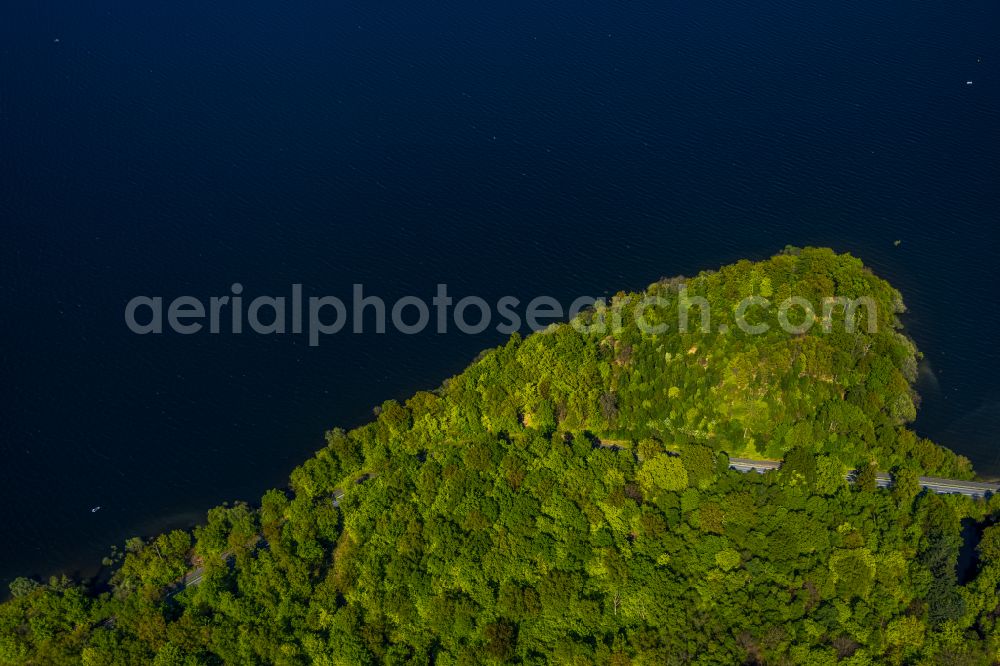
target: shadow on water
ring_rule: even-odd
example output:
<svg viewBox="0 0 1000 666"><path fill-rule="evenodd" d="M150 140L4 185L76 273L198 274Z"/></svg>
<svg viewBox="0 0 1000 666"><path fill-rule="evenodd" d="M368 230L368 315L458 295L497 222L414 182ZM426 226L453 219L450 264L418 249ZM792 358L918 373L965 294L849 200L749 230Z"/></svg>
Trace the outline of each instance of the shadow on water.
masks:
<svg viewBox="0 0 1000 666"><path fill-rule="evenodd" d="M964 585L975 577L978 566L978 555L977 548L985 525L981 525L972 519L968 518L962 520L961 538L962 543L956 565L957 581L959 585Z"/></svg>
<svg viewBox="0 0 1000 666"><path fill-rule="evenodd" d="M989 479L1000 477L1000 448L997 443L997 433L1000 428L1000 400L994 395L985 399L977 408L954 421L944 431L941 438L963 443L962 452L971 458L979 475Z"/></svg>
<svg viewBox="0 0 1000 666"><path fill-rule="evenodd" d="M996 524L996 519L988 519L983 522L978 522L970 518L965 518L962 522L961 536L962 542L956 566L957 580L959 585L964 585L972 580L979 571L979 554L977 549L986 528Z"/></svg>
<svg viewBox="0 0 1000 666"><path fill-rule="evenodd" d="M1000 393L986 392L976 398L958 400L956 395L947 396L931 364L925 360L920 363L915 388L922 399L917 420L914 427L918 433L969 458L973 464L975 470L983 480L1000 479L1000 444L995 433L1000 432Z"/></svg>

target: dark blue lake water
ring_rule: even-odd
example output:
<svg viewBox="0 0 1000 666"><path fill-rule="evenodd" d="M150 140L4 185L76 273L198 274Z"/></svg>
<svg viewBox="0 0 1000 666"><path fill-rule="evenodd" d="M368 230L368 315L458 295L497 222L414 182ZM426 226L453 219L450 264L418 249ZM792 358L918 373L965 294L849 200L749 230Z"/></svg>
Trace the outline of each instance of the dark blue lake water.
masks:
<svg viewBox="0 0 1000 666"><path fill-rule="evenodd" d="M193 522L222 500L256 499L320 446L325 427L357 425L381 400L436 386L501 335L335 335L311 349L302 336L134 336L123 323L123 305L135 294L221 296L238 280L250 295L283 294L297 281L311 294L347 295L353 282L387 298L413 293L430 297L440 281L455 295L571 298L640 288L663 275L689 274L742 258L764 258L788 244L822 244L855 253L902 290L909 306L908 329L926 355L920 432L970 457L983 473L1000 473L996 279L1000 169L1000 6L993 0L942 2L582 2L378 4L347 2L63 2L6 5L0 24L0 370L5 396L0 414L0 582L17 575L92 570L113 542Z"/></svg>

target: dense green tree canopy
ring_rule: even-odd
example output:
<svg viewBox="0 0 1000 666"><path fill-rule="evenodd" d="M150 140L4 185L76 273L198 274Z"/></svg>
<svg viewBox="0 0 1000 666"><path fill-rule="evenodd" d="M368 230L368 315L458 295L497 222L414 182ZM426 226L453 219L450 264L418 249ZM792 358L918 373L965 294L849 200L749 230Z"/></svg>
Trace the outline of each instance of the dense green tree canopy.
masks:
<svg viewBox="0 0 1000 666"><path fill-rule="evenodd" d="M688 280L662 281L579 315L578 326L560 325L489 351L438 390L380 406L376 420L352 431L330 430L326 447L292 473L289 490L267 492L256 509L244 504L213 509L192 535L180 531L130 544L109 591L94 595L67 580L15 581L12 600L0 606L0 663L170 664L559 663L738 664L990 664L1000 659L1000 534L995 524L1000 501L929 495L914 481L919 474L971 479L968 461L915 435L905 424L914 417L916 350L897 328L900 295L847 254L793 249L762 263L741 262ZM771 323L768 333L748 334L735 319L740 300L752 296L778 301L793 295L821 305L825 297L872 298L874 327L824 326L818 304L811 330L791 334L778 328L778 313L756 307L753 323ZM761 475L729 471L725 456L785 458L783 469ZM959 569L963 533L982 532L974 566ZM875 470L893 470L901 482L891 491L875 488ZM647 324L667 324L653 332L636 324L636 307L653 296L662 300L642 313ZM700 331L699 309L711 309L711 331ZM690 330L683 333L679 302L687 302ZM623 322L620 330L599 330L600 319ZM849 468L860 469L857 484L843 480ZM178 584L193 569L201 584ZM809 312L788 313L796 323Z"/></svg>

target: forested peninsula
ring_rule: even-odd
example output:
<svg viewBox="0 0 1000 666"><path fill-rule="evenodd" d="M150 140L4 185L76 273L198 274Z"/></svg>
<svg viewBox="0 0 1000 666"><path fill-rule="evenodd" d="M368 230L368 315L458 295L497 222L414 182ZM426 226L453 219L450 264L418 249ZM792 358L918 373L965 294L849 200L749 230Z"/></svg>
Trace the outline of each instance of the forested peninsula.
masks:
<svg viewBox="0 0 1000 666"><path fill-rule="evenodd" d="M669 664L992 664L1000 661L1000 498L979 499L921 491L918 475L972 479L969 461L915 434L917 350L900 329L901 295L852 256L818 248L790 248L764 262L743 261L687 279L662 280L639 294L622 294L561 324L491 349L440 388L381 405L366 426L326 432L326 446L292 473L288 488L269 491L257 502L216 507L196 529L129 541L106 590L95 590L65 579L14 581L12 599L0 606L0 664L474 664L478 663ZM772 323L766 333L747 333L736 321L738 303L752 296L776 302L792 296L817 304L830 297L870 298L876 326L846 326L848 316L792 334L780 328L775 311L753 308L754 323ZM780 470L748 475L728 469L728 456L785 460ZM711 306L712 327L702 331L695 307L686 333L678 319L680 297ZM893 473L892 489L875 488L874 470ZM848 469L861 470L854 484L843 478ZM644 307L655 296L670 305ZM593 325L621 320L620 328Z"/></svg>

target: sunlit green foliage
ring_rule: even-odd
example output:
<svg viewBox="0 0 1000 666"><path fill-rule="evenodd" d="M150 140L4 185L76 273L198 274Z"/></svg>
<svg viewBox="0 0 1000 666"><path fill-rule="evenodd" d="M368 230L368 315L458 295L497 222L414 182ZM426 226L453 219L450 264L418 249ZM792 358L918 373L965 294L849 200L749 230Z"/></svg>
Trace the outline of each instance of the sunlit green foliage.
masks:
<svg viewBox="0 0 1000 666"><path fill-rule="evenodd" d="M0 606L0 663L181 664L547 663L750 664L990 664L1000 659L1000 532L996 522L1000 501L926 495L913 482L918 473L970 478L968 461L915 436L905 425L914 413L915 349L894 327L900 296L850 256L814 249L788 252L761 263L742 262L685 281L688 303L703 297L728 334L698 331L698 306L691 307L692 331L680 333L677 308L651 309L647 321L669 324L663 333L642 333L632 316L641 296L623 294L581 316L581 323L621 317L621 332L581 332L566 324L489 351L438 390L380 406L376 420L352 431L330 430L326 447L292 473L288 491L268 491L257 510L243 504L213 509L193 537L177 531L150 541L133 540L109 591L95 597L61 579L44 586L16 580L14 599ZM747 335L734 326L733 307L748 294L777 299L798 294L819 304L824 296L871 296L877 304L877 332L815 328L806 334ZM783 469L763 475L728 471L725 454L786 459ZM959 571L964 523L982 531L976 564ZM654 283L646 294L680 298L681 280ZM900 482L892 491L876 489L876 470L892 470ZM197 565L201 584L181 589L181 576ZM843 481L848 468L861 468L856 484Z"/></svg>

